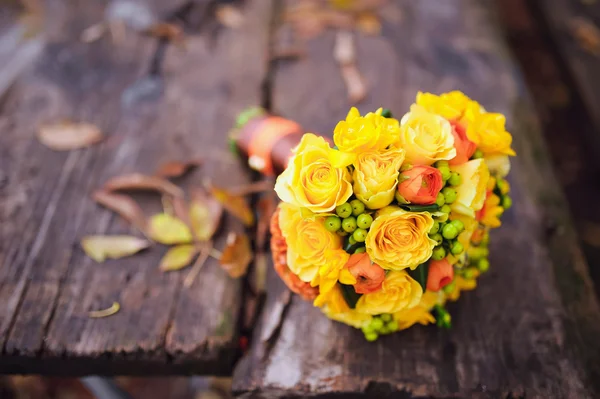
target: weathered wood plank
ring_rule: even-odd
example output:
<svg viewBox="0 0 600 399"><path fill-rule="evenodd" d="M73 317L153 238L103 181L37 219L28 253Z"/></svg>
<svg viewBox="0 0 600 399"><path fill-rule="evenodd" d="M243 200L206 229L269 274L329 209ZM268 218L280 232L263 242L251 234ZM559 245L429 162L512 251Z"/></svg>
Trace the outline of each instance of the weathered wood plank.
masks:
<svg viewBox="0 0 600 399"><path fill-rule="evenodd" d="M0 113L1 166L8 179L2 190L2 220L0 234L0 300L4 305L0 311L0 372L64 374L230 373L237 345L236 326L241 298L241 283L229 277L213 258L207 262L191 288L181 286L185 273L161 273L157 267L164 250L158 246L134 257L98 264L85 257L77 242L86 234L134 232L119 218L94 204L88 195L111 176L132 172L152 173L162 161L203 156L206 161L203 169L190 177L187 183L199 185L206 177L225 187L249 181L243 166L227 152L227 131L242 108L261 102L261 85L266 73L266 51L271 8L271 1L248 1L246 24L238 30L221 30L211 39L196 25L188 38L186 50L167 47L161 75L148 75L157 40L130 31L114 45L108 36L88 45L78 41L80 32L103 17L102 3L77 2L68 8L69 20L53 35L34 71L21 77ZM33 134L40 123L68 118L97 124L108 137L104 143L89 149L56 154L38 143ZM89 319L88 310L107 308L114 301L121 303L121 311L107 319ZM144 208L158 210L159 198L150 195L137 197ZM242 229L241 224L227 217L223 230ZM198 3L192 11L206 13L208 3ZM223 246L224 234L218 235L216 247ZM211 22L211 15L200 16L203 21Z"/></svg>
<svg viewBox="0 0 600 399"><path fill-rule="evenodd" d="M577 245L564 200L558 188L534 114L521 78L500 37L490 0L395 1L392 6L404 16L400 24L385 23L382 37L357 37L359 66L368 80L369 96L359 108L364 112L386 105L399 117L413 100L417 90L440 92L459 88L482 103L487 109L506 113L517 153L510 178L515 206L504 216L502 228L492 233L491 271L480 279L477 291L465 293L459 302L448 307L453 317L453 330L445 331L432 327L416 327L367 344L361 332L328 320L310 304L287 294L274 274L261 324L254 336L251 351L234 372L234 391L243 398L347 395L377 397L446 397L457 395L468 397L597 397L599 390L598 337L600 312L581 252ZM333 36L329 34L309 42L306 60L278 66L275 71L273 104L275 111L299 121L308 130L331 134L336 121L344 117L349 105L344 99L345 88L333 65Z"/></svg>
<svg viewBox="0 0 600 399"><path fill-rule="evenodd" d="M595 128L593 131L586 131L586 139L596 155L600 154L600 113L599 109L600 101L600 80L597 73L600 68L600 46L594 42L598 40L597 36L600 31L600 5L594 2L585 2L574 0L540 1L530 1L545 23L549 36L556 46L556 50L561 57L561 61L569 72L577 90L582 99L585 110L591 118ZM592 49L586 49L585 44L588 40ZM600 166L597 155L596 158L596 166Z"/></svg>

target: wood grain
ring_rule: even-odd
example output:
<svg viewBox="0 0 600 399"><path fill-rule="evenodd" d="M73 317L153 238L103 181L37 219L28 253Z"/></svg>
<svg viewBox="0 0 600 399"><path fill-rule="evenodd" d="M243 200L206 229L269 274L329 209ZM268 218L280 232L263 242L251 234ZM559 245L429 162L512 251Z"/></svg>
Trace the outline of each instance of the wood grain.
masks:
<svg viewBox="0 0 600 399"><path fill-rule="evenodd" d="M467 397L590 398L599 396L600 312L583 256L578 246L563 197L554 176L529 98L517 69L501 38L490 0L392 1L386 14L403 16L401 22L384 22L382 38L356 35L359 65L367 80L370 95L358 108L363 112L383 106L391 108L398 118L408 108L418 90L438 92L460 89L481 102L488 110L506 113L517 154L509 180L513 190L514 207L504 215L502 228L492 233L491 271L480 279L478 290L464 294L459 302L449 307L454 323L451 331L419 326L367 344L360 331L326 319L317 308L295 296L289 296L272 272L266 306L251 349L234 372L234 390L240 397L257 398L284 397ZM343 83L332 58L333 34L328 33L307 43L307 57L299 62L278 64L274 70L273 110L298 121L308 130L329 135L349 108Z"/></svg>
<svg viewBox="0 0 600 399"><path fill-rule="evenodd" d="M185 50L162 45L161 67L158 71L150 65L156 62L156 39L131 31L115 43L108 35L90 44L78 42L80 32L103 17L103 3L80 1L58 6L64 18L50 31L48 43L32 72L21 77L0 110L0 168L7 176L0 190L0 303L1 373L88 374L149 374L187 373L230 374L237 347L237 325L242 293L240 280L232 280L211 258L189 289L182 288L186 273L161 273L157 267L165 249L159 245L134 257L97 264L84 255L77 242L86 234L110 234L134 232L124 221L94 203L89 195L111 176L133 172L152 173L163 160L205 158L203 169L183 180L188 187L208 178L226 188L250 181L245 169L227 150L227 133L241 109L261 102L261 85L266 73L266 51L272 2L268 1L245 1L246 22L239 30L220 29L206 34L203 23L215 25L208 2L193 5L194 22L187 38ZM108 139L91 149L56 153L42 146L34 137L37 125L65 118L97 124ZM121 312L106 319L89 319L87 311L106 308L115 300L121 304ZM158 196L135 195L145 209L157 212L161 203ZM222 230L242 230L241 224L228 217ZM218 235L215 246L223 247L225 234Z"/></svg>

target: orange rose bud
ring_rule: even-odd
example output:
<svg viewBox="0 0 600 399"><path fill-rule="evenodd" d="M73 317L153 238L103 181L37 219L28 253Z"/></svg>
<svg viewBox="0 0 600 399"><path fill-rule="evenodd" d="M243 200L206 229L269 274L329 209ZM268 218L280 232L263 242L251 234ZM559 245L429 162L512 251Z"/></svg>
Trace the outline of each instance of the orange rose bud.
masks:
<svg viewBox="0 0 600 399"><path fill-rule="evenodd" d="M429 269L426 288L429 291L437 292L438 291L445 286L451 283L454 277L454 273L452 265L445 259L439 261L431 260L429 264Z"/></svg>
<svg viewBox="0 0 600 399"><path fill-rule="evenodd" d="M375 292L381 289L382 284L385 278L385 272L380 266L372 262L366 253L352 254L345 266L352 275L356 278L357 282L354 286L355 292L361 294L367 294Z"/></svg>
<svg viewBox="0 0 600 399"><path fill-rule="evenodd" d="M399 179L400 182L397 189L400 195L405 199L411 203L423 205L430 205L436 203L436 198L443 186L443 181L441 172L437 169L431 166L419 165L412 168L401 173Z"/></svg>
<svg viewBox="0 0 600 399"><path fill-rule="evenodd" d="M472 157L476 150L476 144L471 141L467 138L466 131L465 127L457 123L452 123L453 126L454 146L456 150L456 156L451 160L449 162L450 165L457 165L465 163Z"/></svg>

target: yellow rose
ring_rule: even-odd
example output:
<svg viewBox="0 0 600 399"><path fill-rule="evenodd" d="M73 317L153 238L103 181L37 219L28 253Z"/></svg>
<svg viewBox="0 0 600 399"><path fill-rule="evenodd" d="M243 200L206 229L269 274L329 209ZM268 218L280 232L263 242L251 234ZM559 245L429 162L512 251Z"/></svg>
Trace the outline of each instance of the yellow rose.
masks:
<svg viewBox="0 0 600 399"><path fill-rule="evenodd" d="M278 177L275 186L275 190L282 201L301 207L305 207L313 212L329 212L339 205L345 203L352 194L351 176L347 169L334 167L331 160L336 151L331 149L324 139L309 133L303 136L294 156L293 156L284 172Z"/></svg>
<svg viewBox="0 0 600 399"><path fill-rule="evenodd" d="M320 265L318 273L311 282L311 286L319 286L320 293L326 293L332 290L332 289L339 280L342 284L353 285L357 282L353 275L344 267L351 255L342 249L337 249L335 250L327 251L325 254L325 263Z"/></svg>
<svg viewBox="0 0 600 399"><path fill-rule="evenodd" d="M356 312L374 315L385 313L393 313L416 306L421 299L423 292L422 288L419 283L415 280L405 271L392 271L387 274L380 290L372 293L362 295L356 305Z"/></svg>
<svg viewBox="0 0 600 399"><path fill-rule="evenodd" d="M484 158L489 169L491 174L498 177L503 177L507 176L510 171L511 164L509 159L507 155L491 155L493 156L488 156Z"/></svg>
<svg viewBox="0 0 600 399"><path fill-rule="evenodd" d="M381 117L382 108L378 109L375 113L371 112L362 117L356 108L352 107L344 121L340 121L336 126L334 132L334 142L340 152L348 154L354 160L359 153L372 150L382 150L398 140L399 132L399 123L397 119Z"/></svg>
<svg viewBox="0 0 600 399"><path fill-rule="evenodd" d="M404 309L393 314L393 318L397 321L399 330L404 330L416 324L427 325L433 323L435 323L436 319L431 313L431 309L437 304L443 304L444 300L443 291L434 292L426 291L423 295L418 305L409 309Z"/></svg>
<svg viewBox="0 0 600 399"><path fill-rule="evenodd" d="M318 276L320 267L327 265L332 256L331 253L334 250L341 250L342 244L341 237L334 233L328 231L325 227L324 222L324 218L320 217L310 218L303 218L300 208L284 203L280 203L279 224L280 228L288 246L287 251L287 261L289 269L300 278L303 282L310 282Z"/></svg>
<svg viewBox="0 0 600 399"><path fill-rule="evenodd" d="M321 307L324 314L331 319L347 324L356 328L360 328L369 324L372 318L371 315L358 312L354 309L349 308L344 298L339 285L335 285L331 290L325 293L320 292L314 302L315 306Z"/></svg>
<svg viewBox="0 0 600 399"><path fill-rule="evenodd" d="M458 173L462 177L462 182L456 189L457 195L456 199L451 205L452 211L461 214L474 218L475 212L480 210L483 206L486 196L486 190L490 176L489 171L483 159L472 160L460 165L451 166L451 170Z"/></svg>
<svg viewBox="0 0 600 399"><path fill-rule="evenodd" d="M373 262L379 264L383 269L396 270L402 270L406 268L414 269L420 264L425 262L431 257L436 241L429 238L428 233L434 223L432 216L426 212L408 212L394 206L389 206L378 211L376 217L371 226L365 242L367 252Z"/></svg>
<svg viewBox="0 0 600 399"><path fill-rule="evenodd" d="M512 137L505 129L506 118L501 114L497 113L475 113L467 112L467 137L476 144L479 150L481 150L486 157L496 155L508 155L513 156L517 154L511 149Z"/></svg>
<svg viewBox="0 0 600 399"><path fill-rule="evenodd" d="M418 105L412 105L409 113L405 114L401 120L399 147L403 148L406 152L406 162L418 165L430 165L439 160L450 160L456 156L456 150L454 147L454 137L452 133L452 127L448 121L439 115L430 112Z"/></svg>
<svg viewBox="0 0 600 399"><path fill-rule="evenodd" d="M463 93L459 91L451 91L453 92L444 93L438 96L430 93L417 92L416 103L426 109L430 112L435 113L451 121L460 121L468 109L472 112L481 113L485 111L478 102L471 99Z"/></svg>
<svg viewBox="0 0 600 399"><path fill-rule="evenodd" d="M368 208L373 209L377 209L382 208L390 204L394 198L396 187L398 183L399 170L404 158L404 150L393 148L381 152L373 151L366 152L359 154L355 162L355 169L353 175L354 183L353 187L356 197L365 203Z"/></svg>

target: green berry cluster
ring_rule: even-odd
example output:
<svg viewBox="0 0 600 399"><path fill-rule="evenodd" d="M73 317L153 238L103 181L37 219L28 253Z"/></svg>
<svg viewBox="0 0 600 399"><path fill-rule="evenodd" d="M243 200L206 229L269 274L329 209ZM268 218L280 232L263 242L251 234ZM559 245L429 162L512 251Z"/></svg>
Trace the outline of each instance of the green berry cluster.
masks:
<svg viewBox="0 0 600 399"><path fill-rule="evenodd" d="M368 325L361 327L367 341L375 341L380 335L384 335L393 333L397 331L399 327L398 322L394 320L391 314L381 314L372 318Z"/></svg>
<svg viewBox="0 0 600 399"><path fill-rule="evenodd" d="M505 179L497 178L496 185L494 189L494 193L500 197L500 205L506 210L512 207L512 198L508 194L508 183Z"/></svg>
<svg viewBox="0 0 600 399"><path fill-rule="evenodd" d="M336 207L336 215L325 218L325 226L328 231L335 232L342 236L347 236L346 243L348 248L352 250L350 253L361 253L365 252L364 243L366 239L368 231L374 219L366 210L365 204L356 198L350 201Z"/></svg>
<svg viewBox="0 0 600 399"><path fill-rule="evenodd" d="M489 245L489 231L485 231L482 236L481 240L478 242L473 242L467 252L469 263L469 267L461 269L459 272L464 278L469 279L474 278L476 270L480 273L484 273L488 271L490 266L490 263L488 258L489 254L488 243Z"/></svg>
<svg viewBox="0 0 600 399"><path fill-rule="evenodd" d="M436 321L437 326L443 328L449 329L451 326L451 317L449 313L445 308L443 305L434 305L434 310Z"/></svg>
<svg viewBox="0 0 600 399"><path fill-rule="evenodd" d="M433 250L432 257L433 260L443 260L448 254L459 255L464 252L464 247L457 239L458 235L464 231L465 227L463 223L459 220L454 220L450 221L448 220L445 222L435 221L433 226L429 233L429 237L437 242Z"/></svg>

